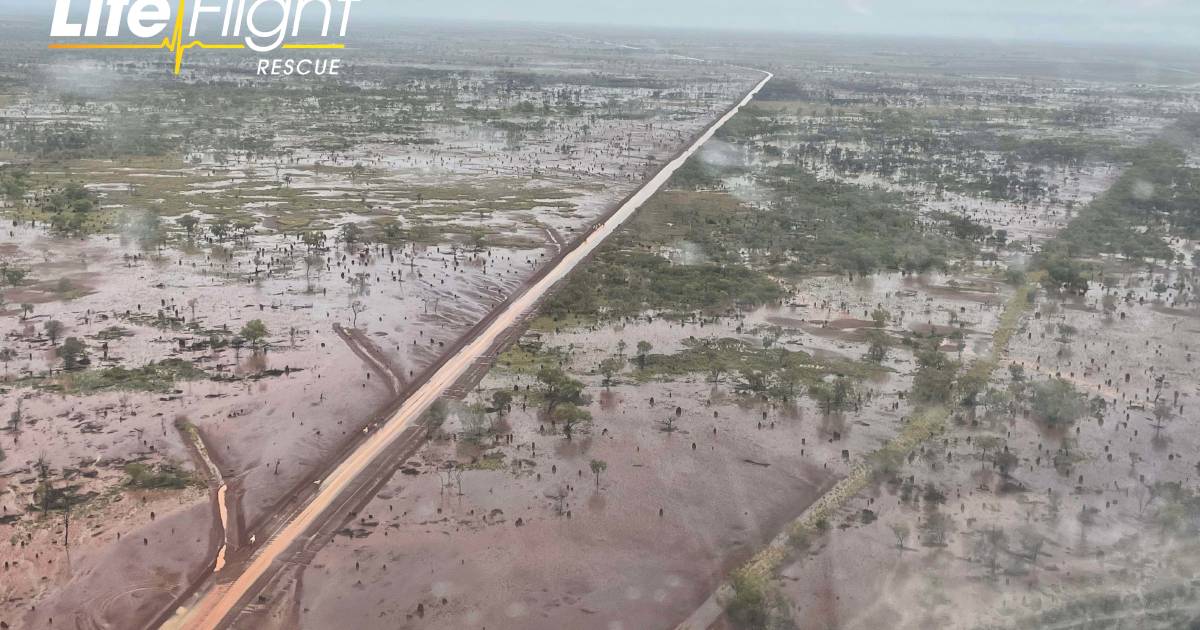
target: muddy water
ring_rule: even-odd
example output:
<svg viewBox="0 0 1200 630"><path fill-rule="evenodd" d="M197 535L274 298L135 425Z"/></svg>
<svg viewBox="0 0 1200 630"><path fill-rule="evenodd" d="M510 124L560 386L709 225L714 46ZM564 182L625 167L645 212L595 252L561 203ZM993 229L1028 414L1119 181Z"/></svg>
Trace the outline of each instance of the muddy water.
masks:
<svg viewBox="0 0 1200 630"><path fill-rule="evenodd" d="M414 462L418 475L397 474L370 504L344 525L353 536L340 536L320 552L304 573L299 602L281 598L262 613L245 617L237 627L255 627L282 619L282 611L301 609L300 627L320 628L339 621L366 628L429 627L564 628L656 627L689 611L732 564L747 556L834 480L842 469L820 463L836 460L835 445L824 446L812 409L790 419L773 412L774 429L757 429L758 409L745 410L718 395L708 404L712 386L703 382L676 387L618 387L602 394L591 430L572 441L539 432L543 425L534 413L515 412L506 422L515 444L486 449L493 457L502 453L504 465L497 471L467 470L459 480L436 472L447 459L467 465L479 453L450 442L433 443ZM684 408L679 432L664 433L653 419L673 413L677 403ZM588 465L593 458L608 462L598 487ZM569 486L560 516L553 496ZM812 446L801 457L802 440ZM660 401L652 408L647 397L656 396Z"/></svg>
<svg viewBox="0 0 1200 630"><path fill-rule="evenodd" d="M459 353L447 360L429 380L410 397L387 423L322 482L320 492L306 508L264 547L235 582L213 598L202 599L189 614L194 621L184 620L185 624L200 627L215 627L238 607L238 602L279 556L314 524L345 487L381 453L448 388L470 368L504 332L519 321L545 293L591 253L597 246L670 179L673 173L743 106L771 79L769 73L738 105L715 123L685 151L648 182L607 220L588 235L577 248L565 255L559 263L518 298L511 302L472 340Z"/></svg>

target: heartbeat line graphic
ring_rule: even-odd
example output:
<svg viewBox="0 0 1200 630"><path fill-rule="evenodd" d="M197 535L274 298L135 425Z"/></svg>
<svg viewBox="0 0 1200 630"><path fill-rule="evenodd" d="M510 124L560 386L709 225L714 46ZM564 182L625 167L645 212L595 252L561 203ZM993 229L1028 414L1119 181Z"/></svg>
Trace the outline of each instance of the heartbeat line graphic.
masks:
<svg viewBox="0 0 1200 630"><path fill-rule="evenodd" d="M164 38L159 44L71 44L53 43L49 44L49 49L70 50L167 50L174 54L174 74L178 75L181 70L184 54L188 49L197 48L211 50L246 49L246 44L211 44L198 40L183 43L183 31L186 0L180 0L172 36ZM345 44L282 44L283 49L345 49Z"/></svg>

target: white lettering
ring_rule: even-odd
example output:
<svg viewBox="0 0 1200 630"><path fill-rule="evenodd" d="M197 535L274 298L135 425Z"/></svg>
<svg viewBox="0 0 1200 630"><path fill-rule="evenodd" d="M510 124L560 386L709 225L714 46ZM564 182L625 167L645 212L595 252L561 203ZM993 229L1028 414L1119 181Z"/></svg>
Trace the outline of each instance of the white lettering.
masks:
<svg viewBox="0 0 1200 630"><path fill-rule="evenodd" d="M203 0L194 0L195 3L193 7L191 19L191 26L189 32L189 37L196 37L197 33L199 18L202 13L214 13L221 14L221 7L206 7Z"/></svg>
<svg viewBox="0 0 1200 630"><path fill-rule="evenodd" d="M108 0L109 14L105 34L109 37L115 37L120 35L121 20L130 0Z"/></svg>
<svg viewBox="0 0 1200 630"><path fill-rule="evenodd" d="M343 16L341 25L340 34L341 37L345 37L347 33L349 24L352 3L360 1L361 0L338 0L345 3Z"/></svg>
<svg viewBox="0 0 1200 630"><path fill-rule="evenodd" d="M298 0L298 4L296 9L296 13L293 24L292 36L295 37L299 35L302 17L305 9L310 4L314 2L319 2L324 9L323 18L322 37L328 36L329 29L332 10L329 0Z"/></svg>
<svg viewBox="0 0 1200 630"><path fill-rule="evenodd" d="M257 75L262 76L321 76L325 75L330 76L339 74L341 59L316 59L310 58L296 59L288 58L271 60L259 59L257 63Z"/></svg>
<svg viewBox="0 0 1200 630"><path fill-rule="evenodd" d="M161 34L165 29L170 18L171 9L166 0L136 0L129 12L128 25L131 33L137 38L154 38Z"/></svg>
<svg viewBox="0 0 1200 630"><path fill-rule="evenodd" d="M246 37L245 42L250 49L259 52L269 52L275 50L281 46L286 35L288 19L291 7L291 0L256 0L250 6L246 16L246 23L251 36ZM278 25L271 29L261 29L255 19L259 9L268 3L273 3L279 6L283 14ZM264 38L274 38L274 42L264 45L260 45L255 41L255 37Z"/></svg>
<svg viewBox="0 0 1200 630"><path fill-rule="evenodd" d="M103 0L91 0L90 2L88 15L84 32L87 37L96 37L99 32L99 25L103 6Z"/></svg>
<svg viewBox="0 0 1200 630"><path fill-rule="evenodd" d="M79 24L73 24L69 22L70 4L70 0L56 0L55 8L52 20L51 37L58 38L73 38L80 37L82 32L82 26Z"/></svg>

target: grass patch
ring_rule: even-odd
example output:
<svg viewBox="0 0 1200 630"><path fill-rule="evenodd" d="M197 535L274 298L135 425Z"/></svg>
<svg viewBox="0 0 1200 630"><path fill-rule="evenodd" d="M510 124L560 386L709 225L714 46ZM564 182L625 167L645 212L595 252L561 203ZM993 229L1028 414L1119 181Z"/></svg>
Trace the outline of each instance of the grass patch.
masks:
<svg viewBox="0 0 1200 630"><path fill-rule="evenodd" d="M559 348L547 348L541 341L530 337L541 337L536 334L528 335L509 348L498 357L496 365L510 372L529 375L537 374L544 367L558 367L566 358L565 351Z"/></svg>
<svg viewBox="0 0 1200 630"><path fill-rule="evenodd" d="M682 266L673 264L661 256L645 252L607 250L577 271L564 287L546 300L542 312L557 321L570 316L600 319L633 316L646 311L656 311L667 317L686 316L696 312L722 314L737 306L753 307L782 299L786 293L777 282L764 273L740 266L726 266L715 264Z"/></svg>
<svg viewBox="0 0 1200 630"><path fill-rule="evenodd" d="M716 381L731 375L736 376L738 388L751 393L767 393L779 398L796 396L804 389L821 386L829 376L845 376L860 380L879 372L880 367L859 362L819 360L806 353L779 348L763 348L732 338L699 340L692 338L684 342L685 349L673 355L646 355L645 366L634 371L633 375L640 380L668 378L690 374L706 374L710 380Z"/></svg>
<svg viewBox="0 0 1200 630"><path fill-rule="evenodd" d="M125 484L130 488L147 490L154 489L168 489L177 490L202 485L196 476L173 463L167 462L156 465L149 465L141 463L130 463L125 466L125 472L129 478Z"/></svg>
<svg viewBox="0 0 1200 630"><path fill-rule="evenodd" d="M179 359L169 359L133 369L121 367L88 370L66 375L61 380L64 393L82 395L111 391L129 391L167 393L173 391L178 381L193 381L208 378L208 374L190 362Z"/></svg>
<svg viewBox="0 0 1200 630"><path fill-rule="evenodd" d="M1171 236L1194 238L1200 237L1200 169L1186 167L1187 156L1184 152L1164 141L1157 141L1133 152L1132 164L1110 189L1096 198L1081 211L1046 249L1052 252L1062 252L1069 257L1088 256L1098 254L1119 254L1133 260L1150 259L1170 261L1175 256L1165 239Z"/></svg>
<svg viewBox="0 0 1200 630"><path fill-rule="evenodd" d="M466 470L489 471L501 471L507 468L506 458L503 452L496 451L487 453L464 467Z"/></svg>

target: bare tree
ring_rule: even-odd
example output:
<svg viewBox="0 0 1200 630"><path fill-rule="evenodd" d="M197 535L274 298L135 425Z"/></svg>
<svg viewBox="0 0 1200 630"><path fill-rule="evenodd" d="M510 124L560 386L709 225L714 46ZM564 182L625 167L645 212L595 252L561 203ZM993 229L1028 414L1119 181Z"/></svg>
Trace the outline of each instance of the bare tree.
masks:
<svg viewBox="0 0 1200 630"><path fill-rule="evenodd" d="M367 310L366 304L359 300L354 300L350 306L352 314L352 327L357 329L357 322L359 315Z"/></svg>
<svg viewBox="0 0 1200 630"><path fill-rule="evenodd" d="M889 526L897 541L897 548L902 551L905 549L906 541L910 535L910 529L905 523L896 523Z"/></svg>

